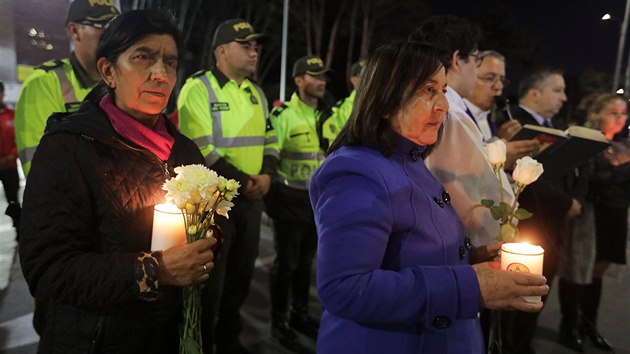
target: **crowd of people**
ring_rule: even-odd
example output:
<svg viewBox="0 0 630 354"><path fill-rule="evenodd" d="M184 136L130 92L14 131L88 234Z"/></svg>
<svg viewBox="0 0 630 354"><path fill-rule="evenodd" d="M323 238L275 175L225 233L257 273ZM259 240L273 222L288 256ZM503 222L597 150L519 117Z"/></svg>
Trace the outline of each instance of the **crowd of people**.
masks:
<svg viewBox="0 0 630 354"><path fill-rule="evenodd" d="M177 124L163 114L178 79L177 68L186 48L172 16L149 9L121 13L112 3L74 0L69 7L65 26L74 48L69 58L43 63L25 81L14 112L0 101L0 173L20 237L20 257L23 273L36 303L34 326L40 336L39 353L173 353L180 350L178 324L182 315L181 287L202 283L202 349L204 353L248 353L239 338L243 327L241 308L248 295L258 251L263 210L272 219L275 259L269 272L270 334L292 353L310 352L295 332L317 339L318 353L484 353L488 349L492 312L506 310L503 322L503 353L535 353L532 344L539 314L556 273L561 307L559 342L576 351L583 352L586 337L602 350L613 350L597 328L597 312L602 291L602 276L610 263L625 264L630 183L629 145L621 133L627 123L626 99L614 94L598 94L587 102L583 122L604 134L611 147L568 173L542 177L523 192L518 202L535 216L520 223L518 228L546 250L543 275L499 270L499 225L486 209L471 209L483 199L515 201L509 175L500 170L499 178L487 159L486 144L502 138L507 146L505 169L510 172L519 158L537 154L539 140L509 141L524 124L564 129L555 117L567 100L562 70L540 66L521 77L517 104L499 105L506 83L506 57L490 47L480 51L481 29L474 23L451 15L425 18L405 40L384 45L353 65L348 76L354 88L348 97L329 107L323 100L330 70L318 56L304 56L293 63L292 77L297 91L288 100L270 109L264 90L253 79L266 36L243 19L228 19L216 28L211 44L215 65L186 79L177 98ZM184 164L202 164L241 184L229 218L216 218L225 239L219 255L212 252L213 238L151 252L153 206L164 200L163 182ZM321 321L308 311L314 261L317 287L323 311ZM20 217L17 196L17 155L27 178ZM543 296L540 302L526 302L522 296Z"/></svg>

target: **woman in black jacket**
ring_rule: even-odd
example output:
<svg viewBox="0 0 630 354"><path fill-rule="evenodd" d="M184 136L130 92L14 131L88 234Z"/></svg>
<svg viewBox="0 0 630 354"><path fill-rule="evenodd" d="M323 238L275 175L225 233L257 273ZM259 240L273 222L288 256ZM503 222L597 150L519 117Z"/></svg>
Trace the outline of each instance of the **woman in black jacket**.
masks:
<svg viewBox="0 0 630 354"><path fill-rule="evenodd" d="M153 209L155 204L164 202L163 182L173 174L173 167L186 164L204 164L204 159L194 143L180 134L162 113L175 84L178 55L182 44L178 30L168 15L153 11L131 11L116 17L103 29L97 50L97 67L108 89L106 96L91 95L76 114L56 114L49 119L45 133L34 157L25 192L21 228L20 257L24 274L36 302L34 325L41 337L39 353L176 353L178 349L178 325L182 310L180 286L206 281L213 266L212 240L208 239L151 253Z"/></svg>

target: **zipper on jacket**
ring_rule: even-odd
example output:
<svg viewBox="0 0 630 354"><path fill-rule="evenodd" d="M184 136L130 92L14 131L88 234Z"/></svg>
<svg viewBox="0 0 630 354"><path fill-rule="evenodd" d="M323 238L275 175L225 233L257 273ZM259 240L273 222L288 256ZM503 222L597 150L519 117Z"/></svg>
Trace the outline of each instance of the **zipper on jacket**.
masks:
<svg viewBox="0 0 630 354"><path fill-rule="evenodd" d="M91 340L89 352L89 354L98 353L99 349L101 338L103 334L103 325L104 319L103 317L99 317L98 321L95 328L93 336Z"/></svg>
<svg viewBox="0 0 630 354"><path fill-rule="evenodd" d="M309 143L310 141L310 139L309 132L304 132L300 133L292 134L291 133L290 138L295 138L302 135L306 135L306 138Z"/></svg>
<svg viewBox="0 0 630 354"><path fill-rule="evenodd" d="M81 137L85 138L87 140L91 141L91 142L95 140L94 138L85 134L81 134Z"/></svg>

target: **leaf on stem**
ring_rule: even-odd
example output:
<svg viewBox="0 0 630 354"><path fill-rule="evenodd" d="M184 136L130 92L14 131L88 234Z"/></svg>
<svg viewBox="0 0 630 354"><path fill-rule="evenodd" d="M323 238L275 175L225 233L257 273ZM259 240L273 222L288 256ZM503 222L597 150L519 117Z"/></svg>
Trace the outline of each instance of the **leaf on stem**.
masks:
<svg viewBox="0 0 630 354"><path fill-rule="evenodd" d="M494 201L489 199L482 199L480 203L481 205L485 207L490 208L494 205Z"/></svg>
<svg viewBox="0 0 630 354"><path fill-rule="evenodd" d="M501 209L500 207L495 205L489 208L490 210L491 216L496 220L500 220L502 215Z"/></svg>
<svg viewBox="0 0 630 354"><path fill-rule="evenodd" d="M511 223L507 223L502 225L501 225L499 237L496 238L500 241L507 242L512 242L516 241L517 237L517 229L515 225Z"/></svg>

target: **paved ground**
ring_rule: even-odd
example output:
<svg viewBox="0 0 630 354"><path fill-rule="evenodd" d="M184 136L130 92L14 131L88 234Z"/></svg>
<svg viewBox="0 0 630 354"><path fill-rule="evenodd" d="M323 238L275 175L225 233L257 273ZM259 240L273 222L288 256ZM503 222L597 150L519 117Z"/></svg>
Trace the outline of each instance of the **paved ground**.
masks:
<svg viewBox="0 0 630 354"><path fill-rule="evenodd" d="M19 262L14 262L10 272L10 282L8 288L0 291L0 353L11 354L36 353L38 338L31 326L33 303L21 273ZM268 269L274 255L271 238L271 231L265 222L263 224L260 248L260 255L255 272L250 294L243 312L246 324L242 339L252 353L267 354L275 353L288 354L270 335L269 320ZM619 267L612 270L605 279L599 326L602 333L614 344L617 354L630 354L630 267ZM556 342L559 313L556 293L552 289L552 293L541 315L535 345L538 354L570 354L574 352L561 346ZM10 225L10 218L0 214L0 242L14 236L14 232ZM312 339L301 336L300 338L304 344L314 350L316 345ZM320 310L313 291L312 311L317 314ZM587 353L602 353L589 345L585 348ZM5 200L0 197L0 212L6 208ZM11 250L0 250L1 254Z"/></svg>

